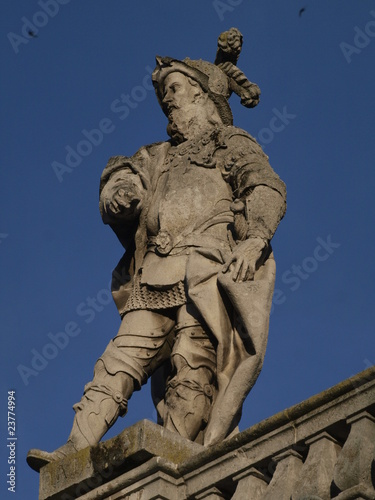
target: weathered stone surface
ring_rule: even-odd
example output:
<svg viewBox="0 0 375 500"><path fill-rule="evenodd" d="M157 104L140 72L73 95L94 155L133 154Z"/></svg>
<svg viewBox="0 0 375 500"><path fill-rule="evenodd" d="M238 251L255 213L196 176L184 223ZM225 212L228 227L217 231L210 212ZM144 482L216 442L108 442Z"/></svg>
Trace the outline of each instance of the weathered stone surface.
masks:
<svg viewBox="0 0 375 500"><path fill-rule="evenodd" d="M212 487L207 490L201 493L196 496L196 500L225 500L225 496L223 494L219 489L215 487Z"/></svg>
<svg viewBox="0 0 375 500"><path fill-rule="evenodd" d="M62 491L67 495L74 494L73 499L87 491L86 487L88 484L91 490L99 485L95 480L95 473L93 465L90 458L90 448L79 451L75 456L65 458L65 460L53 462L41 470L40 479L39 500L52 499L58 499Z"/></svg>
<svg viewBox="0 0 375 500"><path fill-rule="evenodd" d="M335 500L375 500L375 493L374 488L370 487L358 486L354 486L334 497Z"/></svg>
<svg viewBox="0 0 375 500"><path fill-rule="evenodd" d="M323 500L329 500L331 497L331 488L334 469L337 461L337 457L341 448L337 441L330 435L324 431L305 441L309 450L307 457L301 469L300 474L293 491L292 500L305 500L308 496L317 497Z"/></svg>
<svg viewBox="0 0 375 500"><path fill-rule="evenodd" d="M370 482L346 487L341 493L328 485L333 482L334 467L341 470L341 476L345 476L343 470L366 471L367 477L373 463L373 457L366 446L373 446L371 427L367 428L375 410L375 369L372 368L302 403L280 413L212 447L205 447L191 442L150 422L143 421L127 429L116 438L107 441L95 448L84 450L68 459L44 467L41 472L41 500L72 500L78 492L79 500L111 500L130 499L145 500L157 498L176 500L203 498L245 499L256 500L289 498L293 494L292 500L358 499L375 500L375 488ZM344 450L346 443L349 450L358 431L350 437L355 424L361 422L361 441L366 445L358 462L359 447L355 445L354 461ZM94 485L99 477L103 484Z"/></svg>
<svg viewBox="0 0 375 500"><path fill-rule="evenodd" d="M237 483L237 486L234 494L231 500L242 500L249 497L251 494L251 500L260 500L264 498L264 494L268 485L269 478L259 471L253 467L248 468L250 469L243 472L238 475L233 477L233 481Z"/></svg>
<svg viewBox="0 0 375 500"><path fill-rule="evenodd" d="M271 481L263 497L264 500L273 500L277 498L279 500L290 500L292 492L299 477L302 465L302 456L292 449L274 457L274 462L277 464Z"/></svg>
<svg viewBox="0 0 375 500"><path fill-rule="evenodd" d="M334 481L337 487L342 491L359 486L365 489L371 488L375 484L374 467L373 463L375 456L375 419L369 412L365 411L349 417L346 422L351 426L349 435L340 454L334 473Z"/></svg>
<svg viewBox="0 0 375 500"><path fill-rule="evenodd" d="M153 457L159 457L175 466L201 451L202 446L191 442L147 420L144 420L124 430L121 434L94 447L82 450L60 461L53 462L41 469L40 487L40 500L53 499L62 490L73 498L90 490L125 472L147 462Z"/></svg>
<svg viewBox="0 0 375 500"><path fill-rule="evenodd" d="M160 424L187 439L208 446L218 443L236 432L244 401L261 371L267 343L269 320L276 269L270 242L286 209L286 187L273 169L257 141L245 131L234 126L228 99L233 92L240 96L242 105L250 108L258 104L260 91L257 85L249 81L236 65L242 46L242 34L233 28L220 36L215 63L199 60L157 57L152 79L158 101L168 120L167 132L170 140L143 147L132 156L113 156L101 175L99 207L104 223L110 225L126 251L113 274L113 296L122 319L119 331L96 363L92 382L86 385L81 401L74 406L76 414L67 443L52 453L32 449L28 455L28 464L37 471L46 464L98 443L119 416L125 415L131 394L152 376L152 393Z"/></svg>

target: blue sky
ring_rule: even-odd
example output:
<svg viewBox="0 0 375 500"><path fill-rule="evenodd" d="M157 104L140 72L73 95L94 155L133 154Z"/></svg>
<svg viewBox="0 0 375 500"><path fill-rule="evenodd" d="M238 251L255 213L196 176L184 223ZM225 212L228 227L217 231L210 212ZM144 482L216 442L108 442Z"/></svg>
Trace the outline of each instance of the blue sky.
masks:
<svg viewBox="0 0 375 500"><path fill-rule="evenodd" d="M374 233L372 229L374 220L375 4L371 0L264 1L240 0L173 2L168 0L131 2L88 0L56 2L21 0L4 4L1 18L2 114L0 251L2 290L1 311L1 392L2 398L1 497L8 498L5 476L8 471L6 442L7 390L16 390L17 440L17 482L15 498L30 500L38 498L38 475L26 466L25 457L30 447L52 450L66 441L73 415L72 405L80 399L84 384L91 380L94 363L118 328L120 321L108 290L112 270L123 252L111 229L102 224L98 208L99 176L110 155L132 155L142 145L166 139L166 120L157 103L149 78L157 54L214 61L218 34L235 25L244 35L244 46L238 65L262 90L260 106L251 110L242 108L236 95L231 98L235 124L258 138L270 158L271 164L288 186L288 211L273 240L278 272L267 354L259 380L245 403L241 429L301 401L374 364ZM147 386L131 398L129 414L110 431L109 437L142 418L156 419ZM26 34L31 28L38 37L31 38Z"/></svg>

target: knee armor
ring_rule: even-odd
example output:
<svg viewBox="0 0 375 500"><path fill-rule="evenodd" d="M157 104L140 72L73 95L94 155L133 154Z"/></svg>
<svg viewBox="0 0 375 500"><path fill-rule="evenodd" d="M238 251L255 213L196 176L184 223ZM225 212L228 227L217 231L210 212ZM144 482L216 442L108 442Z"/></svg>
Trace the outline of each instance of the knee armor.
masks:
<svg viewBox="0 0 375 500"><path fill-rule="evenodd" d="M207 423L215 391L214 377L216 365L216 352L209 336L198 322L187 324L178 324L176 328L177 334L172 353L172 363L173 369L172 376L168 382L165 398L165 427L175 431L190 440L195 440Z"/></svg>

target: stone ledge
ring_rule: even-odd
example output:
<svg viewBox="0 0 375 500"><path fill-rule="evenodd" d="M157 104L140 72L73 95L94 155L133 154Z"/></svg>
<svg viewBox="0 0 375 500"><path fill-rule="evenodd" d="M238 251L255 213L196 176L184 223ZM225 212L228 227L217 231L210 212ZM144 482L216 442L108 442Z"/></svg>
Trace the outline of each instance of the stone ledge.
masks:
<svg viewBox="0 0 375 500"><path fill-rule="evenodd" d="M346 457L349 453L355 463L352 487L340 486L346 491L327 492L327 480L324 486L312 485L307 493L324 498L336 498L342 500L354 498L375 499L370 470L372 466L371 459L362 464L363 448L367 446L366 457L375 454L375 444L357 444L359 432L357 425L367 425L370 433L375 432L375 422L372 416L375 412L375 369L371 368L301 403L279 413L235 436L209 448L191 442L151 422L144 420L126 429L116 437L42 468L40 480L40 500L66 500L135 499L150 500L154 498L173 500L204 498L205 492L220 491L215 498L241 498L234 491L246 491L247 485L258 484L259 496L254 496L253 500L268 499L267 495L282 488L284 493L280 492L280 498L290 498L293 492L298 490L298 496L292 496L293 500L299 500L301 491L309 482L304 477L317 477L315 467L324 465L331 475L338 479L337 485L344 484L342 478L348 464ZM293 480L278 483L282 467L287 467L295 454ZM368 477L366 485L356 478L356 474ZM326 454L324 462L318 459L322 449ZM286 456L285 460L276 458Z"/></svg>
<svg viewBox="0 0 375 500"><path fill-rule="evenodd" d="M114 500L132 499L153 500L167 500L175 498L182 499L186 498L186 489L183 479L175 477L175 470L171 470L171 464L159 457L154 457L137 468L124 473L107 483L79 497L80 500L103 500L107 499ZM61 497L61 500L71 500L67 498Z"/></svg>
<svg viewBox="0 0 375 500"><path fill-rule="evenodd" d="M364 393L368 389L375 387L375 368L372 367L320 393L311 397L256 424L242 432L208 449L203 449L202 453L197 457L186 463L182 464L180 468L181 472L187 472L187 469L200 465L206 460L211 460L216 456L221 456L225 452L229 452L246 445L269 434L273 431L278 431L284 426L290 426L293 430L295 427L295 422L301 419L309 417L312 413L316 411L320 413L329 406L338 406L338 399L342 402L341 398L350 400L352 405L353 392L358 393ZM375 405L375 399L371 402Z"/></svg>
<svg viewBox="0 0 375 500"><path fill-rule="evenodd" d="M118 476L147 462L154 457L161 457L166 464L171 464L167 468L169 473L177 475L177 464L184 462L194 454L199 453L204 447L192 442L147 420L143 420L126 429L119 435L92 448L87 448L60 461L49 464L41 469L40 476L40 500L63 500L63 492L67 500L77 498L82 494Z"/></svg>

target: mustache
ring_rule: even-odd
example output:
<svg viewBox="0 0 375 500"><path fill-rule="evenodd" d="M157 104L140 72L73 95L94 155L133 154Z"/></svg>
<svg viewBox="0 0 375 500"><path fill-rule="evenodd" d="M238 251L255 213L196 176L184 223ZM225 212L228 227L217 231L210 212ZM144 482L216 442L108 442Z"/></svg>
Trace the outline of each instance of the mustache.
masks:
<svg viewBox="0 0 375 500"><path fill-rule="evenodd" d="M180 110L181 108L182 107L178 105L173 103L169 103L171 104L167 104L167 107L166 105L168 115L169 115L175 110Z"/></svg>

